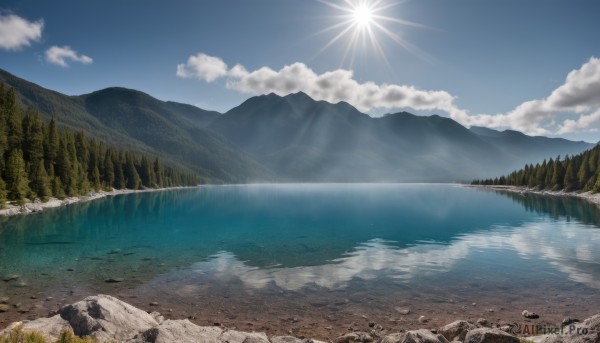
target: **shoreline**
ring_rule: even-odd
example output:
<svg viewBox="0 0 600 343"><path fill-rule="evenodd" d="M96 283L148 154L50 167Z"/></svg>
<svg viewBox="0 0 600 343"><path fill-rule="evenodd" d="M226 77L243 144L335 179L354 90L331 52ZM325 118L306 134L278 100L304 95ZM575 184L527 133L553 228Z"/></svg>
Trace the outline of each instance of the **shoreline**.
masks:
<svg viewBox="0 0 600 343"><path fill-rule="evenodd" d="M533 188L512 186L492 185L463 185L466 187L481 188L481 189L522 194L533 194L549 196L560 197L570 197L579 198L590 202L600 207L600 193L592 193L591 191L585 192L579 191L567 192L563 190L559 191L540 190Z"/></svg>
<svg viewBox="0 0 600 343"><path fill-rule="evenodd" d="M20 327L26 331L34 331L44 336L46 342L54 342L64 330L72 331L78 336L94 336L101 341L115 341L134 343L183 342L209 342L222 343L231 342L278 343L321 343L325 341L339 343L366 342L391 343L518 343L524 342L543 343L566 343L597 342L600 337L600 314L593 315L586 319L575 317L564 318L561 323L548 323L541 320L538 314L524 310L515 322L498 322L481 318L469 321L456 316L449 322L443 323L439 326L431 324L424 315L419 318L422 327L412 329L405 327L390 328L387 323L370 322L361 327L335 328L329 337L320 337L313 329L305 335L300 335L292 329L285 333L268 332L265 328L247 327L243 328L233 327L217 322L213 322L205 326L200 326L187 319L177 319L169 317L169 312L163 314L155 308L160 304L156 302L149 303L153 309L146 311L112 296L99 294L95 296L89 296L72 304L63 306L44 317L14 322L5 329L0 331L0 337L10 334L15 328Z"/></svg>
<svg viewBox="0 0 600 343"><path fill-rule="evenodd" d="M157 188L148 188L139 190L123 189L112 189L112 191L106 191L102 190L97 192L93 191L85 195L73 197L67 197L61 200L57 198L51 197L47 202L43 202L38 199L26 202L23 206L9 204L7 203L4 208L0 209L0 217L9 217L21 215L27 215L41 212L48 209L57 208L70 205L75 203L86 202L111 196L138 193L155 192L168 190L197 188L202 185L196 186L184 186Z"/></svg>

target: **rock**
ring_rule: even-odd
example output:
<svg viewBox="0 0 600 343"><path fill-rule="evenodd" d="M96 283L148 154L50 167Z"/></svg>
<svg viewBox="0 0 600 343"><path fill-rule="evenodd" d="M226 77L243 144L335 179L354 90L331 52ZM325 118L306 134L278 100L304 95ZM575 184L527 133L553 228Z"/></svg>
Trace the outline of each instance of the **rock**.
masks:
<svg viewBox="0 0 600 343"><path fill-rule="evenodd" d="M419 317L418 320L420 323L424 323L428 322L428 321L427 317L426 317L422 315L422 316Z"/></svg>
<svg viewBox="0 0 600 343"><path fill-rule="evenodd" d="M369 342L373 342L373 339L371 335L365 332L352 332L337 338L334 341L334 343L348 343Z"/></svg>
<svg viewBox="0 0 600 343"><path fill-rule="evenodd" d="M596 333L600 333L600 314L597 314L585 320L584 321L582 326L583 326L595 331Z"/></svg>
<svg viewBox="0 0 600 343"><path fill-rule="evenodd" d="M483 318L479 318L476 322L476 324L480 326L481 327L487 327L489 326L489 322L485 319Z"/></svg>
<svg viewBox="0 0 600 343"><path fill-rule="evenodd" d="M473 330L468 331L465 338L464 343L520 343L518 338L508 333L498 329L484 328L478 328Z"/></svg>
<svg viewBox="0 0 600 343"><path fill-rule="evenodd" d="M132 342L139 343L143 343L147 342L158 343L174 342L187 343L198 342L201 336L202 340L208 342L219 342L218 338L222 334L222 329L214 327L200 327L190 322L187 320L167 320L155 327L149 329L137 336L135 338Z"/></svg>
<svg viewBox="0 0 600 343"><path fill-rule="evenodd" d="M408 315L410 312L410 308L396 307L398 308L395 308L396 311L402 315Z"/></svg>
<svg viewBox="0 0 600 343"><path fill-rule="evenodd" d="M535 319L539 318L539 316L538 314L534 312L530 312L526 310L525 309L522 313L522 316L529 319Z"/></svg>
<svg viewBox="0 0 600 343"><path fill-rule="evenodd" d="M104 281L107 283L119 283L124 281L124 279L122 278L109 278Z"/></svg>
<svg viewBox="0 0 600 343"><path fill-rule="evenodd" d="M159 306L159 303L157 302L152 302L148 305L153 306Z"/></svg>
<svg viewBox="0 0 600 343"><path fill-rule="evenodd" d="M7 275L3 280L3 281L8 282L19 279L20 277L19 275L13 274L11 275Z"/></svg>
<svg viewBox="0 0 600 343"><path fill-rule="evenodd" d="M477 326L473 324L466 321L462 321L458 320L439 329L438 333L442 334L448 341L458 340L459 341L464 341L467 333L469 331L477 328Z"/></svg>
<svg viewBox="0 0 600 343"><path fill-rule="evenodd" d="M132 338L140 332L144 332L159 324L151 315L113 297L104 295L86 297L84 300L62 308L59 312L61 317L69 322L75 334L79 336L90 335L94 334L101 340L114 340L123 341Z"/></svg>
<svg viewBox="0 0 600 343"><path fill-rule="evenodd" d="M31 321L17 322L12 324L7 328L3 331L0 331L0 336L8 333L14 328L18 325L22 325L23 329L27 331L36 331L40 333L49 341L53 342L57 341L59 337L61 332L65 329L70 328L68 322L61 318L59 314L49 318L41 318Z"/></svg>
<svg viewBox="0 0 600 343"><path fill-rule="evenodd" d="M9 297L0 297L0 304L8 304L8 303L10 299Z"/></svg>
<svg viewBox="0 0 600 343"><path fill-rule="evenodd" d="M135 337L130 343L169 343L173 342L184 343L194 343L198 342L215 343L269 343L267 336L263 333L247 333L230 330L225 330L219 327L200 327L186 320L167 320L157 326L150 329Z"/></svg>
<svg viewBox="0 0 600 343"><path fill-rule="evenodd" d="M0 304L0 313L8 312L10 310L10 306L6 304Z"/></svg>
<svg viewBox="0 0 600 343"><path fill-rule="evenodd" d="M163 322L164 322L164 317L158 312L155 311L150 313L150 314L159 324Z"/></svg>
<svg viewBox="0 0 600 343"><path fill-rule="evenodd" d="M572 324L580 322L578 319L576 319L569 317L567 317L563 319L561 323L562 326L566 326Z"/></svg>
<svg viewBox="0 0 600 343"><path fill-rule="evenodd" d="M219 336L220 342L227 343L270 343L265 333L255 333L257 332L250 333L231 330L224 330L220 337Z"/></svg>
<svg viewBox="0 0 600 343"><path fill-rule="evenodd" d="M405 333L393 333L395 334L391 334L384 337L378 342L380 343L401 343L406 335Z"/></svg>
<svg viewBox="0 0 600 343"><path fill-rule="evenodd" d="M277 336L271 338L271 343L310 343L310 340L302 339L297 338L292 336Z"/></svg>
<svg viewBox="0 0 600 343"><path fill-rule="evenodd" d="M536 343L600 343L600 315L596 315L589 318L580 323L575 322L567 325L562 329L563 334L550 334L537 336L527 337L527 340Z"/></svg>
<svg viewBox="0 0 600 343"><path fill-rule="evenodd" d="M379 343L448 343L448 340L444 336L440 334L436 334L428 330L424 329L415 330L404 333L399 333L388 335L381 339Z"/></svg>

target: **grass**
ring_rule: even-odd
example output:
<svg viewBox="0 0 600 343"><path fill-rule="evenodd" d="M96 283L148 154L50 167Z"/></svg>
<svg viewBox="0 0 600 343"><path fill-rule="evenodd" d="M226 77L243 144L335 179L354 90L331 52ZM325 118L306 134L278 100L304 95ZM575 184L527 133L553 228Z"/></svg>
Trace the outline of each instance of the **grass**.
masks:
<svg viewBox="0 0 600 343"><path fill-rule="evenodd" d="M89 337L79 337L75 336L72 330L68 329L62 330L57 341L48 341L43 335L38 332L24 330L22 326L19 325L14 328L6 335L0 337L0 343L101 343L95 336ZM109 342L102 342L105 343L111 343Z"/></svg>

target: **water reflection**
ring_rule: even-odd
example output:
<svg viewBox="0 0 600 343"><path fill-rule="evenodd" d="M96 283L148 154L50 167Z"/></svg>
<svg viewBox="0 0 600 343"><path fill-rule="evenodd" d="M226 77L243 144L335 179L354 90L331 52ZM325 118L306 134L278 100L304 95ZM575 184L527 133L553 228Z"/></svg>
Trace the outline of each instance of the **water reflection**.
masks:
<svg viewBox="0 0 600 343"><path fill-rule="evenodd" d="M600 290L600 249L596 249L600 241L600 230L591 229L584 225L566 222L539 221L514 228L498 227L491 231L462 235L449 244L439 244L423 243L405 248L398 248L382 240L374 239L358 246L352 252L323 265L288 268L275 266L263 269L252 266L238 259L231 252L220 252L207 261L196 263L191 267L195 272L209 276L222 282L241 281L249 288L262 288L273 284L285 290L298 290L310 284L330 289L345 288L352 279L371 280L381 278L390 278L404 282L427 275L452 271L460 260L469 260L474 251L485 254L491 252L505 255L518 254L521 259L536 259L533 264L541 267L541 263L549 263L555 268L566 275L571 280ZM487 274L479 276L493 279L497 272L491 264ZM499 262L497 266L509 269L518 267ZM457 272L468 276L468 268ZM468 261L468 265L477 265L479 261Z"/></svg>
<svg viewBox="0 0 600 343"><path fill-rule="evenodd" d="M260 185L254 186L216 187L118 196L47 211L36 215L0 220L0 276L17 273L31 285L46 288L81 282L102 287L106 278L126 275L138 285L169 271L183 269L224 282L237 280L253 290L275 285L283 289L297 290L312 284L333 290L344 288L353 280L406 283L426 277L433 283L445 284L449 278L463 285L474 270L492 283L501 277L510 278L522 273L529 282L544 282L550 275L600 289L600 229L600 212L594 205L575 199L512 194L502 196L486 191L446 185ZM77 270L66 282L64 276L69 268ZM41 272L50 276L41 279Z"/></svg>

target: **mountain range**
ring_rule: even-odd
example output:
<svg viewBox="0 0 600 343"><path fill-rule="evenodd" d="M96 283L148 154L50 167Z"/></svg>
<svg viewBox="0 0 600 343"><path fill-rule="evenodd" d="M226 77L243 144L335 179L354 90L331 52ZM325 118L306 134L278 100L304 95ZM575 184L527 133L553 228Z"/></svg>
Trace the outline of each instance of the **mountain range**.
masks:
<svg viewBox="0 0 600 343"><path fill-rule="evenodd" d="M161 101L139 91L122 88L109 88L78 96L68 96L36 85L0 69L0 81L14 88L22 104L40 112L45 119L54 116L60 125L85 132L113 144L160 156L167 162L196 170L205 182L222 182L233 183L274 181L287 182L437 182L466 181L508 173L527 163L534 163L552 157L576 154L593 147L591 143L570 141L562 138L532 137L513 130L500 131L479 127L467 128L449 118L436 115L418 116L403 111L375 118L361 112L344 101L336 104L314 100L302 92L283 96L272 94L253 97L223 114L180 103Z"/></svg>

